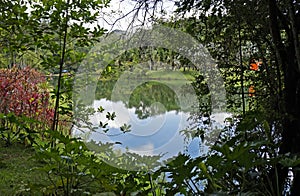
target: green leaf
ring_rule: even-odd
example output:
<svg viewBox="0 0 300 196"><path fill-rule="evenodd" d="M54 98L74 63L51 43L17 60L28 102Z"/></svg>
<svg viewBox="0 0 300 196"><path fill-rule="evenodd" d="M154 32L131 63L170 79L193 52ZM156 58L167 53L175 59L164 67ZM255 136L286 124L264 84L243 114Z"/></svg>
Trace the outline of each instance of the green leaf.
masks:
<svg viewBox="0 0 300 196"><path fill-rule="evenodd" d="M105 109L101 106L96 110L101 113L102 113Z"/></svg>

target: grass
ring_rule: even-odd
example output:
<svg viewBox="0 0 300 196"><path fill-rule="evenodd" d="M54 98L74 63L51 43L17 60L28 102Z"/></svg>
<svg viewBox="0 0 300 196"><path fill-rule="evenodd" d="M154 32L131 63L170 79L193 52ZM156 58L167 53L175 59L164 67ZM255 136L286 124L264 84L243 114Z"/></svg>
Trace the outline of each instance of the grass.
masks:
<svg viewBox="0 0 300 196"><path fill-rule="evenodd" d="M42 164L31 158L34 156L34 150L23 145L19 144L14 144L8 147L4 146L4 143L0 142L0 195L3 196L17 195L18 191L22 190L25 185L36 183L42 184L46 182L47 176L39 171L32 169Z"/></svg>
<svg viewBox="0 0 300 196"><path fill-rule="evenodd" d="M161 78L173 80L179 80L177 79L186 80L194 80L194 78L193 74L197 73L195 72L197 71L184 71L186 72L175 70L177 71L167 70L161 70L157 71L148 71L146 75L151 78L157 78L157 79Z"/></svg>
<svg viewBox="0 0 300 196"><path fill-rule="evenodd" d="M153 70L149 70L138 67L137 67L132 71L126 70L127 73L130 73L130 76L134 78L135 77L148 78L174 80L194 80L194 76L198 74L199 74L199 72L195 70L189 70L183 71L183 69L177 70L163 69ZM113 72L108 73L109 78L103 77L99 78L102 80L114 78L119 78L123 73L123 71L117 70L116 70Z"/></svg>

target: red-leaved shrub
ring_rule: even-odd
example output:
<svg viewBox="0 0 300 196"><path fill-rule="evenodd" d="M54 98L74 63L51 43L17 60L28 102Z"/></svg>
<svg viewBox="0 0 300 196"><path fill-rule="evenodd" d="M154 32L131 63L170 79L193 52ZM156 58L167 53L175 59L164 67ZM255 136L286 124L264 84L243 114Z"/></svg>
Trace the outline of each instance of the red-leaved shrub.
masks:
<svg viewBox="0 0 300 196"><path fill-rule="evenodd" d="M47 89L47 83L45 77L39 72L34 69L27 67L20 69L15 67L11 69L0 69L0 113L4 114L13 113L17 116L26 116L42 122L49 126L52 121L54 112L49 103L49 89Z"/></svg>

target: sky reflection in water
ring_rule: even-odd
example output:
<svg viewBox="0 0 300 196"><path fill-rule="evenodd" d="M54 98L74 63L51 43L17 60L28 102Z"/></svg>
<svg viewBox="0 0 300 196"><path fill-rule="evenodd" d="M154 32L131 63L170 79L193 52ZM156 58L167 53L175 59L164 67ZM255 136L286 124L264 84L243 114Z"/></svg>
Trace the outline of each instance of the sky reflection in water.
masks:
<svg viewBox="0 0 300 196"><path fill-rule="evenodd" d="M124 149L128 148L129 151L144 155L165 154L164 158L173 157L184 150L184 138L181 136L179 131L188 127L189 125L188 119L189 115L183 112L170 111L143 119L139 119L135 112L135 108L127 108L123 102L114 102L104 99L94 101L94 108L97 109L100 105L104 108L106 112L115 112L117 116L115 120L109 123L109 129L108 135L114 135L110 136L103 135L101 130L98 132L94 133L89 137L96 141L109 142L120 142L121 144L118 148ZM103 113L98 113L90 117L91 122L96 125L100 121L105 119L105 112ZM131 125L131 132L119 135L120 131L119 127L125 124Z"/></svg>
<svg viewBox="0 0 300 196"><path fill-rule="evenodd" d="M117 143L116 148L124 151L129 150L129 152L134 152L143 155L164 155L162 159L166 159L178 155L179 152L184 153L188 153L193 157L199 156L201 151L200 142L198 138L193 139L188 145L186 149L185 147L184 136L181 135L180 131L189 127L191 123L188 119L190 114L180 111L166 111L162 114L156 115L143 119L139 119L137 114L135 112L136 108L127 108L122 101L115 102L106 99L96 100L95 99L93 107L97 110L101 105L105 110L105 112L96 114L90 117L90 121L95 125L99 125L99 121L105 121L106 112L116 112L116 117L114 121L110 121L108 126L109 130L107 134L103 134L103 130L99 129L91 134L89 138L95 141L100 141L104 143L108 142L113 143ZM224 119L230 115L227 113L222 113L218 114L212 115L215 122L213 126L223 126ZM120 127L125 124L131 125L131 132L125 133L125 134L120 131Z"/></svg>

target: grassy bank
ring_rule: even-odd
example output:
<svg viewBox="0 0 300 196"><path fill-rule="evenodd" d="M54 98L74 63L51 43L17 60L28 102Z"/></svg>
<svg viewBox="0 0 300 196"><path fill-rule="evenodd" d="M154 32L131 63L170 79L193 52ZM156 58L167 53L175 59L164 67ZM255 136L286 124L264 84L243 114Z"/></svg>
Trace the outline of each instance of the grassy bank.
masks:
<svg viewBox="0 0 300 196"><path fill-rule="evenodd" d="M165 79L174 80L182 79L180 80L194 80L194 74L198 73L195 71L184 71L186 72L180 71L164 70L160 70L158 71L148 71L146 74L147 77L159 79L161 78Z"/></svg>

